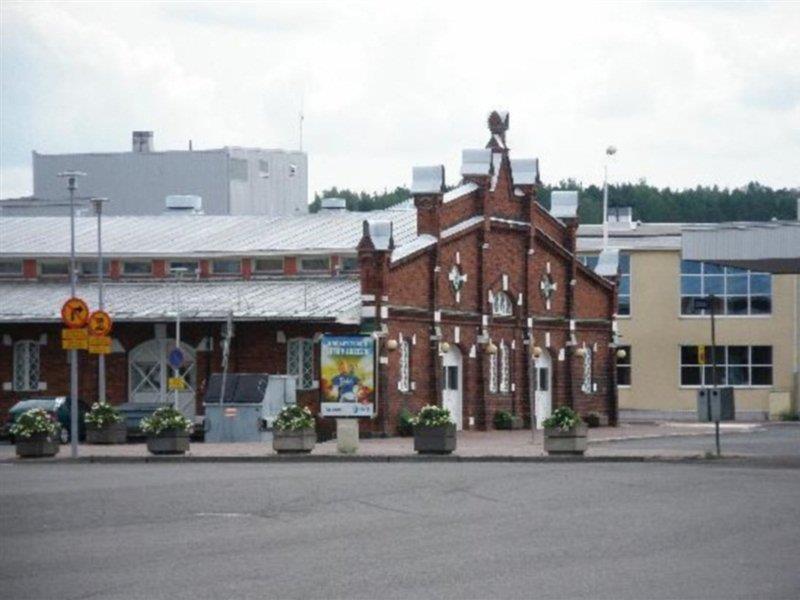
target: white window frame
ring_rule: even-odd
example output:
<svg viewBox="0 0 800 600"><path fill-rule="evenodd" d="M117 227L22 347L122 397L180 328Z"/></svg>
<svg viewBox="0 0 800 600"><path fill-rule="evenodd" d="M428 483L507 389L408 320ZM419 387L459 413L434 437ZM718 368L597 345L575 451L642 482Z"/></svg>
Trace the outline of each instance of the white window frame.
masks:
<svg viewBox="0 0 800 600"><path fill-rule="evenodd" d="M498 389L498 353L489 354L489 389L490 393L497 393Z"/></svg>
<svg viewBox="0 0 800 600"><path fill-rule="evenodd" d="M0 264L9 265L18 265L19 268L12 271L8 271L0 270L0 278L7 277L5 278L22 277L24 273L24 265L22 260L8 259L0 260Z"/></svg>
<svg viewBox="0 0 800 600"><path fill-rule="evenodd" d="M513 303L509 295L503 291L494 292L492 299L492 315L498 317L504 317L513 316Z"/></svg>
<svg viewBox="0 0 800 600"><path fill-rule="evenodd" d="M625 362L620 364L620 359L617 359L617 386L621 388L630 388L632 385L632 346L628 345L617 346L617 350L625 350L626 353ZM621 370L628 370L628 384L623 384L619 383L620 378L619 374Z"/></svg>
<svg viewBox="0 0 800 600"><path fill-rule="evenodd" d="M169 260L166 264L166 276L177 279L178 276L174 273L174 269L179 268L187 268L187 271L180 276L183 278L196 278L200 271L199 261L185 260ZM194 265L193 272L192 270L192 265Z"/></svg>
<svg viewBox="0 0 800 600"><path fill-rule="evenodd" d="M287 341L287 374L294 375L297 379L297 389L304 390L315 389L314 370L314 346L312 338L293 338Z"/></svg>
<svg viewBox="0 0 800 600"><path fill-rule="evenodd" d="M588 347L584 347L583 364L583 374L581 387L581 391L585 394L590 394L594 391L593 378L593 360L592 349Z"/></svg>
<svg viewBox="0 0 800 600"><path fill-rule="evenodd" d="M502 340L499 347L500 364L499 375L499 393L509 393L511 389L510 364L509 346Z"/></svg>
<svg viewBox="0 0 800 600"><path fill-rule="evenodd" d="M283 274L285 267L285 260L283 256L266 256L264 257L256 258L252 260L252 273L258 275L269 274L267 275ZM257 266L259 261L266 261L268 260L280 261L280 268L272 270L260 270Z"/></svg>
<svg viewBox="0 0 800 600"><path fill-rule="evenodd" d="M122 276L135 277L148 277L153 275L153 265L152 261L146 260L125 260L120 262L120 268ZM134 265L132 264L143 265L148 265L148 272L130 272L125 269L125 265Z"/></svg>
<svg viewBox="0 0 800 600"><path fill-rule="evenodd" d="M219 258L217 259L213 259L209 261L210 273L214 275L223 276L233 277L241 275L242 271L242 265L240 259L234 259ZM215 267L215 263L234 263L238 265L237 269L233 272L225 271L218 271Z"/></svg>
<svg viewBox="0 0 800 600"><path fill-rule="evenodd" d="M411 391L410 380L410 344L409 340L401 338L399 345L399 367L398 390L401 392L406 393Z"/></svg>
<svg viewBox="0 0 800 600"><path fill-rule="evenodd" d="M312 256L299 256L297 262L298 271L305 273L326 273L330 272L331 261L330 256L320 255L316 255ZM326 264L324 268L304 268L303 262L307 260L324 260Z"/></svg>
<svg viewBox="0 0 800 600"><path fill-rule="evenodd" d="M707 282L715 278L720 278L722 283L722 291L714 294L721 305L715 314L719 317L740 318L768 318L773 315L774 305L774 281L771 274L762 272L713 265L700 261L681 261L679 267L679 278L678 282L679 292L679 313L682 318L700 318L709 316L709 311L702 310L698 312L684 311L684 298L691 298L706 297L711 293L706 290ZM747 311L742 313L728 313L728 302L729 298L742 298L746 300L747 306ZM747 292L735 292L729 289L729 280L737 277L747 277ZM769 292L753 292L753 277L767 277L769 282ZM754 298L769 298L770 310L766 312L754 312L752 306ZM700 280L700 291L696 293L684 292L684 278L688 280L695 279ZM698 263L700 267L699 273L692 273L683 270L688 263ZM709 268L720 268L720 273L705 273Z"/></svg>
<svg viewBox="0 0 800 600"><path fill-rule="evenodd" d="M38 262L39 274L42 277L68 277L70 273L70 260L42 260ZM61 266L66 265L65 272L51 273L45 273L45 268L49 266L55 266L57 265Z"/></svg>
<svg viewBox="0 0 800 600"><path fill-rule="evenodd" d="M14 343L13 350L13 364L12 383L14 391L37 391L39 388L40 370L40 345L38 340L20 340Z"/></svg>

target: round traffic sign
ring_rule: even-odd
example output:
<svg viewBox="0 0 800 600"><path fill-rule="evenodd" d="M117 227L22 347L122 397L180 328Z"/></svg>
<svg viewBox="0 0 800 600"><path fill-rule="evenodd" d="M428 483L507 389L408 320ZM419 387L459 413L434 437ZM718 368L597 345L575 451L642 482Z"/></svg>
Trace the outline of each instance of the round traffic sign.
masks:
<svg viewBox="0 0 800 600"><path fill-rule="evenodd" d="M90 334L96 336L104 336L110 333L112 326L112 321L110 316L104 311L100 310L92 311L88 321Z"/></svg>
<svg viewBox="0 0 800 600"><path fill-rule="evenodd" d="M184 357L183 353L180 349L176 347L169 353L168 358L169 365L176 369L180 368L184 362Z"/></svg>
<svg viewBox="0 0 800 600"><path fill-rule="evenodd" d="M72 328L80 328L86 325L89 315L89 310L86 302L81 299L76 297L72 297L66 301L62 307L61 312L62 320L67 327Z"/></svg>

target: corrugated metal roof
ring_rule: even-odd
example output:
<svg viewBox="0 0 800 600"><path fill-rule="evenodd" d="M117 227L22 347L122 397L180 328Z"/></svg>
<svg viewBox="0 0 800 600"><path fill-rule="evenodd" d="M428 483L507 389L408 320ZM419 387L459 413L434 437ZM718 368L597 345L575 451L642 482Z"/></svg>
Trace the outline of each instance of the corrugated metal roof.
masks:
<svg viewBox="0 0 800 600"><path fill-rule="evenodd" d="M358 323L360 319L360 282L352 278L325 278L300 280L291 279L226 282L188 282L179 284L162 282L122 283L109 283L104 286L105 307L115 321L151 321L175 318L177 304L181 307L182 320L223 320L231 310L235 319L243 320L330 320L345 323ZM0 282L0 322L47 321L60 321L60 307L69 296L69 286L65 284ZM94 308L97 304L97 284L80 284L76 292Z"/></svg>
<svg viewBox="0 0 800 600"><path fill-rule="evenodd" d="M393 263L397 262L410 255L418 251L436 244L437 240L433 235L423 234L414 240L395 249L392 254L391 261Z"/></svg>
<svg viewBox="0 0 800 600"><path fill-rule="evenodd" d="M354 251L362 235L363 220L392 221L395 244L400 245L416 238L416 211L386 210L386 211L321 213L291 217L233 216L118 216L104 217L102 227L104 253L110 256L184 256L245 255ZM68 256L70 229L68 217L1 217L0 222L0 254L27 256ZM96 217L77 217L76 222L76 251L78 255L96 256Z"/></svg>

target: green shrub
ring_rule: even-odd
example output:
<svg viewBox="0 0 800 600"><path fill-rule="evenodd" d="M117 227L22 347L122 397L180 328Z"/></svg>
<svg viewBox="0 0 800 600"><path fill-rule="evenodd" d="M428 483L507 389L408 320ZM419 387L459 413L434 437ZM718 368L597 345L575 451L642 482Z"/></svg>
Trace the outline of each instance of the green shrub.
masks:
<svg viewBox="0 0 800 600"><path fill-rule="evenodd" d="M587 414L583 419L589 428L595 428L600 426L601 422L599 413L592 411Z"/></svg>
<svg viewBox="0 0 800 600"><path fill-rule="evenodd" d="M414 425L419 425L423 426L436 427L453 423L449 409L432 405L428 405L422 408L414 420Z"/></svg>
<svg viewBox="0 0 800 600"><path fill-rule="evenodd" d="M28 438L36 434L46 434L52 437L56 435L60 430L60 426L53 418L51 414L40 408L33 408L23 413L10 428L10 434L17 438Z"/></svg>
<svg viewBox="0 0 800 600"><path fill-rule="evenodd" d="M413 435L414 416L408 409L404 408L399 412L398 419L398 434L403 437L407 437Z"/></svg>
<svg viewBox="0 0 800 600"><path fill-rule="evenodd" d="M543 422L543 426L548 429L553 429L557 428L563 430L567 430L580 424L582 421L579 415L569 407L564 406L556 409L550 417Z"/></svg>
<svg viewBox="0 0 800 600"><path fill-rule="evenodd" d="M84 419L86 424L101 429L106 426L114 424L122 421L123 417L119 410L115 407L107 403L101 403L95 402L92 406L90 411L86 413Z"/></svg>
<svg viewBox="0 0 800 600"><path fill-rule="evenodd" d="M172 406L166 406L157 409L151 416L141 419L140 424L140 428L142 432L153 435L158 435L166 431L189 431L192 426L191 420L186 417L178 410Z"/></svg>
<svg viewBox="0 0 800 600"><path fill-rule="evenodd" d="M779 414L779 419L782 421L800 421L800 413L789 411L785 411Z"/></svg>
<svg viewBox="0 0 800 600"><path fill-rule="evenodd" d="M286 406L281 410L274 422L274 428L281 431L295 431L314 428L314 419L312 414L309 409L295 404Z"/></svg>
<svg viewBox="0 0 800 600"><path fill-rule="evenodd" d="M494 413L493 422L495 429L502 430L508 430L512 429L513 418L511 412L504 410L499 410Z"/></svg>

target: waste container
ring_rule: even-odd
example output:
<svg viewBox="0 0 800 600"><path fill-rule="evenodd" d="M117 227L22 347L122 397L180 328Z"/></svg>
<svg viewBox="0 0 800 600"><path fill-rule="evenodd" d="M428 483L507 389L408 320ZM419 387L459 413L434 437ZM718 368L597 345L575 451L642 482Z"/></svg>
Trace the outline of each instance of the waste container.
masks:
<svg viewBox="0 0 800 600"><path fill-rule="evenodd" d="M275 375L260 373L227 374L224 398L221 398L222 374L213 374L210 379L204 397L205 419L205 442L269 442L272 438L272 424L279 411L286 405L296 403L296 377L288 375Z"/></svg>

